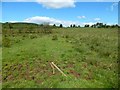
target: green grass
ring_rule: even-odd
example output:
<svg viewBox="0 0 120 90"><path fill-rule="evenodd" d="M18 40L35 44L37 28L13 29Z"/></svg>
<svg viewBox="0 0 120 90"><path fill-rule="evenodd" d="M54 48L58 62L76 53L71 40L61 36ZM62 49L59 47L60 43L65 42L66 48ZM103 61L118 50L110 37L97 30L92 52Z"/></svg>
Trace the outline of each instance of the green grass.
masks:
<svg viewBox="0 0 120 90"><path fill-rule="evenodd" d="M118 78L117 65L118 65L117 60L118 42L117 29L110 29L84 28L62 28L58 29L54 29L52 34L35 34L37 33L31 34L24 34L26 35L21 34L13 36L8 36L8 39L9 37L11 43L10 47L3 47L2 63L3 75L3 88L8 88L12 87L21 88L33 88L31 87L38 88L91 88L113 88L118 87L118 83L117 82ZM60 72L56 70L55 71L55 75L52 74L52 69L49 64L50 62L54 62L67 76L67 77L62 76ZM58 39L53 39L53 38L57 38Z"/></svg>
<svg viewBox="0 0 120 90"><path fill-rule="evenodd" d="M2 89L2 46L1 48L2 44L2 35L0 33L0 89ZM1 31L0 30L0 32L1 32Z"/></svg>

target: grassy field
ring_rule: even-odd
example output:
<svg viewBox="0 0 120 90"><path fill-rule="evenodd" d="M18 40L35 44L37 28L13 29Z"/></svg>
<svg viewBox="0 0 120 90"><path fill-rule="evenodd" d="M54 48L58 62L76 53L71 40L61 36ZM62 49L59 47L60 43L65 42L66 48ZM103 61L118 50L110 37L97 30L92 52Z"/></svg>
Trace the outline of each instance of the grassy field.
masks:
<svg viewBox="0 0 120 90"><path fill-rule="evenodd" d="M0 34L0 89L2 89L2 34Z"/></svg>
<svg viewBox="0 0 120 90"><path fill-rule="evenodd" d="M0 89L2 89L2 48L0 46Z"/></svg>
<svg viewBox="0 0 120 90"><path fill-rule="evenodd" d="M9 46L3 46L2 53L2 65L3 83L2 87L5 88L60 88L113 88L118 87L118 34L117 36L118 31L117 28L105 28L107 29L101 28L55 28L57 29L53 29L52 33L48 34L36 33L23 33L8 35L3 34L3 42L4 44ZM55 73L56 74L52 74L52 69L50 65L50 62L54 62L67 76L67 77L63 76L56 68Z"/></svg>

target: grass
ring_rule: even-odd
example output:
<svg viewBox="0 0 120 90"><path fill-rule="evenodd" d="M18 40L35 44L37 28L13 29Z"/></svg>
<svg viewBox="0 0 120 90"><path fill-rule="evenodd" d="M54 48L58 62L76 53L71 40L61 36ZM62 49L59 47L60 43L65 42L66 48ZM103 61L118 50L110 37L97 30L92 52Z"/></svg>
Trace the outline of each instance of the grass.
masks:
<svg viewBox="0 0 120 90"><path fill-rule="evenodd" d="M60 29L55 29L54 28L53 33L47 34L36 33L30 34L21 34L23 33L16 35L7 35L7 38L9 38L11 43L10 47L3 47L2 63L3 77L3 83L2 87L4 88L8 88L12 87L17 88L67 88L114 88L118 87L118 76L117 68L118 64L117 61L118 41L117 30L116 28L112 29L82 28L58 28ZM62 76L60 72L56 70L54 76L52 73L52 69L49 64L50 62L54 62L67 76L67 77Z"/></svg>
<svg viewBox="0 0 120 90"><path fill-rule="evenodd" d="M2 46L1 48L2 44L2 35L0 33L0 89L2 89Z"/></svg>

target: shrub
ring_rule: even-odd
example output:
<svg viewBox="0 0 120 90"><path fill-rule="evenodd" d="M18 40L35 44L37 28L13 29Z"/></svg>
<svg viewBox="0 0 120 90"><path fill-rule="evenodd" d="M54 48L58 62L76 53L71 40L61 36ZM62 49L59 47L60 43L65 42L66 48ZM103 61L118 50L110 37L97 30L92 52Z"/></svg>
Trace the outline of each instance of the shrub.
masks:
<svg viewBox="0 0 120 90"><path fill-rule="evenodd" d="M24 37L26 37L26 35L21 36Z"/></svg>
<svg viewBox="0 0 120 90"><path fill-rule="evenodd" d="M14 41L16 42L14 43L19 43L21 41L18 39Z"/></svg>
<svg viewBox="0 0 120 90"><path fill-rule="evenodd" d="M44 25L43 28L42 33L49 33L47 34L52 33L52 27L49 25Z"/></svg>
<svg viewBox="0 0 120 90"><path fill-rule="evenodd" d="M3 46L6 47L10 47L11 45L11 40L9 38L5 37L3 39Z"/></svg>
<svg viewBox="0 0 120 90"><path fill-rule="evenodd" d="M25 39L27 36L28 35L23 35L22 38L22 40L26 40Z"/></svg>
<svg viewBox="0 0 120 90"><path fill-rule="evenodd" d="M30 34L29 38L32 39L37 38L37 36L35 35Z"/></svg>
<svg viewBox="0 0 120 90"><path fill-rule="evenodd" d="M5 34L4 37L7 37L7 34Z"/></svg>
<svg viewBox="0 0 120 90"><path fill-rule="evenodd" d="M68 34L67 36L66 34L65 38L69 38Z"/></svg>
<svg viewBox="0 0 120 90"><path fill-rule="evenodd" d="M22 31L23 30L19 29L18 33L22 33Z"/></svg>
<svg viewBox="0 0 120 90"><path fill-rule="evenodd" d="M26 29L25 33L29 33L28 29L27 31Z"/></svg>
<svg viewBox="0 0 120 90"><path fill-rule="evenodd" d="M52 38L52 40L58 40L57 34L56 36L55 34Z"/></svg>

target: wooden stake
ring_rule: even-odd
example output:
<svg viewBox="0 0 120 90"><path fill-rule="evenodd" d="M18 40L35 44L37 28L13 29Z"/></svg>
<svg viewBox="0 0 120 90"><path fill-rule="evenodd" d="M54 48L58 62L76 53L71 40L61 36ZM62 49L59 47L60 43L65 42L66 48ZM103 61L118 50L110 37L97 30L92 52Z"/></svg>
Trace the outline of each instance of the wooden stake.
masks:
<svg viewBox="0 0 120 90"><path fill-rule="evenodd" d="M53 74L55 74L54 66L50 63L51 66L53 70Z"/></svg>
<svg viewBox="0 0 120 90"><path fill-rule="evenodd" d="M51 63L57 70L58 68L58 72L59 70L63 75L67 77L66 74L63 73L52 61Z"/></svg>

